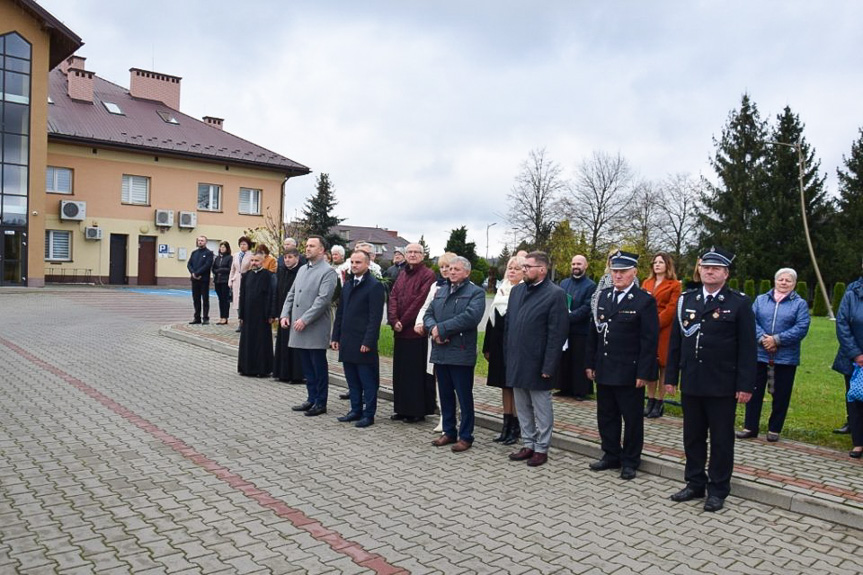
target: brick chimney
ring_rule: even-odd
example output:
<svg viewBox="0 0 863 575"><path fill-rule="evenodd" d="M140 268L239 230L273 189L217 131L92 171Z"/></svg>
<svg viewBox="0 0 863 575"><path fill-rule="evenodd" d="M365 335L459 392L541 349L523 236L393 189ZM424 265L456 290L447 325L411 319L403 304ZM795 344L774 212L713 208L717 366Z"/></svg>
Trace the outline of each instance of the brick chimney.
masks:
<svg viewBox="0 0 863 575"><path fill-rule="evenodd" d="M181 78L159 73L135 68L131 68L130 93L133 97L151 100L159 101L171 108L179 111L180 101L180 86Z"/></svg>
<svg viewBox="0 0 863 575"><path fill-rule="evenodd" d="M80 101L93 103L93 95L94 73L79 68L69 67L66 72L67 78L67 92L70 98Z"/></svg>
<svg viewBox="0 0 863 575"><path fill-rule="evenodd" d="M205 123L222 131L224 119L208 116L204 116L203 119Z"/></svg>
<svg viewBox="0 0 863 575"><path fill-rule="evenodd" d="M86 58L75 55L70 56L60 63L60 69L63 74L67 74L69 68L76 68L81 70L85 70L85 62Z"/></svg>

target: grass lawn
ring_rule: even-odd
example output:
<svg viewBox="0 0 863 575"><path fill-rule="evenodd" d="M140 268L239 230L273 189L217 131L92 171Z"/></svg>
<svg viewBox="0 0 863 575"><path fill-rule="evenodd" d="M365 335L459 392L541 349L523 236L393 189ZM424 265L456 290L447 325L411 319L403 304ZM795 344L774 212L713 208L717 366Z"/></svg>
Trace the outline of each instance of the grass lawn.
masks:
<svg viewBox="0 0 863 575"><path fill-rule="evenodd" d="M813 318L808 336L803 340L801 356L802 362L796 373L795 383L788 415L782 435L786 438L842 449L851 449L850 435L834 435L831 430L844 424L846 417L844 394L844 381L841 375L830 369L838 346L835 335L835 323L825 318ZM383 327L379 342L381 355L391 356L393 348L393 331L388 327ZM766 394L764 407L762 411L762 437L766 432L767 421L769 417L771 396ZM478 375L487 376L488 364L480 353L476 371ZM674 406L667 406L667 414L681 416L681 410ZM738 410L738 427L742 427L744 407L740 406ZM481 350L484 333L479 332L479 345Z"/></svg>

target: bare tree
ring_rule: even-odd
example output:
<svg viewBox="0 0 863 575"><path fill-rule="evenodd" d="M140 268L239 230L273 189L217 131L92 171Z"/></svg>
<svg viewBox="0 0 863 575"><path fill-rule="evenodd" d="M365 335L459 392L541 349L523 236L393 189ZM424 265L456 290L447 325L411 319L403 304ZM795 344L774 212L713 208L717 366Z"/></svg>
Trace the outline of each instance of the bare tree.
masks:
<svg viewBox="0 0 863 575"><path fill-rule="evenodd" d="M566 203L570 218L578 228L584 230L587 236L590 261L606 260L604 252L614 241L615 224L625 217L634 196L633 173L627 161L619 153L612 155L596 150L590 158L584 159L577 168L575 180L570 188Z"/></svg>
<svg viewBox="0 0 863 575"><path fill-rule="evenodd" d="M559 214L560 193L566 188L567 183L562 177L562 171L559 165L548 157L544 148L531 150L528 159L523 162L508 197L508 222L521 229L536 249L545 249L555 225L555 220Z"/></svg>
<svg viewBox="0 0 863 575"><path fill-rule="evenodd" d="M664 216L659 223L659 233L667 247L668 251L674 255L676 261L680 261L681 257L692 244L699 228L699 209L701 205L700 200L703 189L703 181L688 174L680 173L667 176L661 184L662 190L662 209Z"/></svg>
<svg viewBox="0 0 863 575"><path fill-rule="evenodd" d="M663 219L665 215L662 208L663 198L659 188L649 181L643 180L633 186L632 200L626 211L626 216L618 220L616 228L623 243L631 247L638 253L643 255L646 263L651 254L655 253L660 249L664 239L659 231Z"/></svg>

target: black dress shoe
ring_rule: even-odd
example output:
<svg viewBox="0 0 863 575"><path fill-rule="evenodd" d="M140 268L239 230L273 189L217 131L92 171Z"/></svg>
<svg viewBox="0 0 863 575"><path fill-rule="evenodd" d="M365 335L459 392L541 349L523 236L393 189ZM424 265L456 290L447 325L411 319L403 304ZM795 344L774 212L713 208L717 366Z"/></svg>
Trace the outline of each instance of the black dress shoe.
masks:
<svg viewBox="0 0 863 575"><path fill-rule="evenodd" d="M324 406L319 405L315 405L306 411L304 415L311 417L318 416L326 413L328 409Z"/></svg>
<svg viewBox="0 0 863 575"><path fill-rule="evenodd" d="M194 325L201 324L201 321L199 320L194 320L189 322L190 325Z"/></svg>
<svg viewBox="0 0 863 575"><path fill-rule="evenodd" d="M718 511L722 509L724 505L724 500L716 496L708 496L708 497L704 505L704 511L709 512L714 512Z"/></svg>
<svg viewBox="0 0 863 575"><path fill-rule="evenodd" d="M337 421L342 422L353 422L362 419L361 415L355 412L350 412L343 416L337 418Z"/></svg>
<svg viewBox="0 0 863 575"><path fill-rule="evenodd" d="M622 466L619 462L615 463L612 462L603 458L590 464L589 469L593 471L602 471L610 469L618 469Z"/></svg>
<svg viewBox="0 0 863 575"><path fill-rule="evenodd" d="M350 399L350 394L348 393L342 393L338 396L340 400L346 400Z"/></svg>
<svg viewBox="0 0 863 575"><path fill-rule="evenodd" d="M210 323L208 319L204 319L202 322L203 325L209 325L209 323Z"/></svg>
<svg viewBox="0 0 863 575"><path fill-rule="evenodd" d="M411 423L411 424L425 421L425 417L423 416L405 416L404 419L405 423Z"/></svg>
<svg viewBox="0 0 863 575"><path fill-rule="evenodd" d="M402 415L403 414L394 413L394 414L390 416L390 419L394 421L400 421L406 419L406 416Z"/></svg>
<svg viewBox="0 0 863 575"><path fill-rule="evenodd" d="M370 426L374 424L374 419L372 418L363 418L361 419L355 423L355 427L360 428L365 428Z"/></svg>
<svg viewBox="0 0 863 575"><path fill-rule="evenodd" d="M746 439L753 438L757 437L757 432L744 429L735 433L735 437L738 439Z"/></svg>
<svg viewBox="0 0 863 575"><path fill-rule="evenodd" d="M704 491L695 489L689 486L687 486L678 492L670 496L670 499L675 502L682 502L689 501L695 499L700 499L704 497Z"/></svg>
<svg viewBox="0 0 863 575"><path fill-rule="evenodd" d="M301 412L307 411L313 407L313 403L306 401L301 404L291 407L292 412L293 411Z"/></svg>
<svg viewBox="0 0 863 575"><path fill-rule="evenodd" d="M620 478L624 480L631 480L635 478L637 473L635 468L631 467L623 467L620 474Z"/></svg>
<svg viewBox="0 0 863 575"><path fill-rule="evenodd" d="M841 427L833 430L833 433L838 434L850 434L850 426L848 422L847 422Z"/></svg>
<svg viewBox="0 0 863 575"><path fill-rule="evenodd" d="M849 453L849 457L857 459L860 459L863 454L863 450L851 450Z"/></svg>

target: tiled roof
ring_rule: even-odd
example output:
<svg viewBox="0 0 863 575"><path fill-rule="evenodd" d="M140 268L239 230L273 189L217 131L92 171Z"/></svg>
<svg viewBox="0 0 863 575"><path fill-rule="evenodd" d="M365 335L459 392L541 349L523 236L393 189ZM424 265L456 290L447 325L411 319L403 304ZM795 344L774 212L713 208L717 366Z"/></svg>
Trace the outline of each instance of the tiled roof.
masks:
<svg viewBox="0 0 863 575"><path fill-rule="evenodd" d="M68 97L66 75L57 67L49 74L49 95L54 104L48 106L48 135L51 140L98 145L164 155L177 156L266 169L296 176L310 173L309 168L290 159L168 107L160 102L132 97L128 90L94 75L93 102L84 102ZM105 107L103 102L115 103L122 111L122 115L112 114ZM166 122L158 112L174 117L177 123Z"/></svg>
<svg viewBox="0 0 863 575"><path fill-rule="evenodd" d="M348 240L348 246L352 247L359 241L366 241L370 243L386 246L386 251L391 254L395 247L404 247L411 242L402 237L395 231L377 227L370 227L346 225L340 225L331 228L330 233L338 235Z"/></svg>

